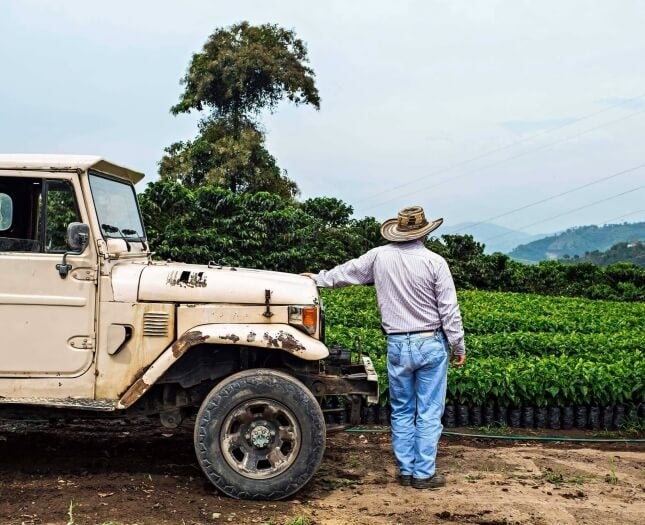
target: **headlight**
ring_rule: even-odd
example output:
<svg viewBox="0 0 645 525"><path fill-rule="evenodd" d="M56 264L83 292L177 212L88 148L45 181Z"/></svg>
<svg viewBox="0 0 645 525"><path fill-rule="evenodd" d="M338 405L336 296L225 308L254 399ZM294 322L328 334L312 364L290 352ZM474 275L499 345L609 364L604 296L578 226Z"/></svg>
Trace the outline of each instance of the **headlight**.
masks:
<svg viewBox="0 0 645 525"><path fill-rule="evenodd" d="M289 324L294 326L304 331L310 335L312 335L316 332L318 317L318 308L315 306L289 306Z"/></svg>

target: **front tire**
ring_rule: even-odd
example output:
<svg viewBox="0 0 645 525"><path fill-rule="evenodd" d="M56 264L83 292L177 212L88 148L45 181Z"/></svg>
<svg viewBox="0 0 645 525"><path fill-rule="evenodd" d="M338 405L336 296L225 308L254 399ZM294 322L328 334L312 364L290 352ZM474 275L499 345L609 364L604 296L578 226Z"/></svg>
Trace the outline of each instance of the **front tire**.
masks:
<svg viewBox="0 0 645 525"><path fill-rule="evenodd" d="M200 466L208 478L220 490L233 498L274 500L285 498L301 489L311 478L320 464L324 453L326 432L322 410L312 393L299 381L285 373L266 369L251 369L232 375L214 387L203 402L197 416L194 434L195 449Z"/></svg>

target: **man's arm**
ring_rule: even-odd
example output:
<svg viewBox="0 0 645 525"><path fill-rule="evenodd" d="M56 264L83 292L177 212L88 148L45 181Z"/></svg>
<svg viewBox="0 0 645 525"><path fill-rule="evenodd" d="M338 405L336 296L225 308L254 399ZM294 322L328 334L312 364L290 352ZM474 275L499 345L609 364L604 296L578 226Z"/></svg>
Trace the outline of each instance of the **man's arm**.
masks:
<svg viewBox="0 0 645 525"><path fill-rule="evenodd" d="M372 249L357 259L350 260L329 270L324 270L316 274L308 274L316 283L320 287L327 287L336 288L350 285L371 284L374 282L373 271L373 264L376 257L376 249Z"/></svg>
<svg viewBox="0 0 645 525"><path fill-rule="evenodd" d="M465 349L464 332L462 320L453 279L447 263L443 260L438 269L435 285L435 292L437 301L437 305L442 325L443 330L452 348L452 351L455 356L459 356L455 363L458 367L465 362Z"/></svg>

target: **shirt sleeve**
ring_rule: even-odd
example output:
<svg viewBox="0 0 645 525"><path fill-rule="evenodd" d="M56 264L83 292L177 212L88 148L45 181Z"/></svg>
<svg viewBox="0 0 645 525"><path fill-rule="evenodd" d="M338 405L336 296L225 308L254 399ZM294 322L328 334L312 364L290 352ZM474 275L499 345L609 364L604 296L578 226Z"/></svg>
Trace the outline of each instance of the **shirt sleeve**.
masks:
<svg viewBox="0 0 645 525"><path fill-rule="evenodd" d="M330 270L324 270L313 276L317 286L335 288L351 285L362 285L374 283L373 267L376 256L376 248L369 251L360 257L337 266Z"/></svg>
<svg viewBox="0 0 645 525"><path fill-rule="evenodd" d="M465 355L466 351L465 346L463 325L455 287L453 279L447 263L443 260L439 266L435 283L435 291L439 315L443 330L450 344L455 355Z"/></svg>

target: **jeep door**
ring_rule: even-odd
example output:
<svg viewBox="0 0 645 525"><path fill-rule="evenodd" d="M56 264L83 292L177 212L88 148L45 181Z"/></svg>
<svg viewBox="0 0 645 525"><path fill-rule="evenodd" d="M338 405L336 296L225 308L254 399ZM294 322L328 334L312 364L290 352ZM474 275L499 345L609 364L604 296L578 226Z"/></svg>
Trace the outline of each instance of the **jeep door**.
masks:
<svg viewBox="0 0 645 525"><path fill-rule="evenodd" d="M67 255L67 262L73 268L64 279L57 268L67 250L66 231L70 222L88 222L85 209L79 205L81 192L75 173L45 173L16 171L0 173L0 397L28 397L36 392L43 397L93 397L93 374L86 373L92 368L94 352L96 288L95 282L96 262L95 246L90 241L81 254ZM42 386L46 384L49 391L43 393Z"/></svg>

